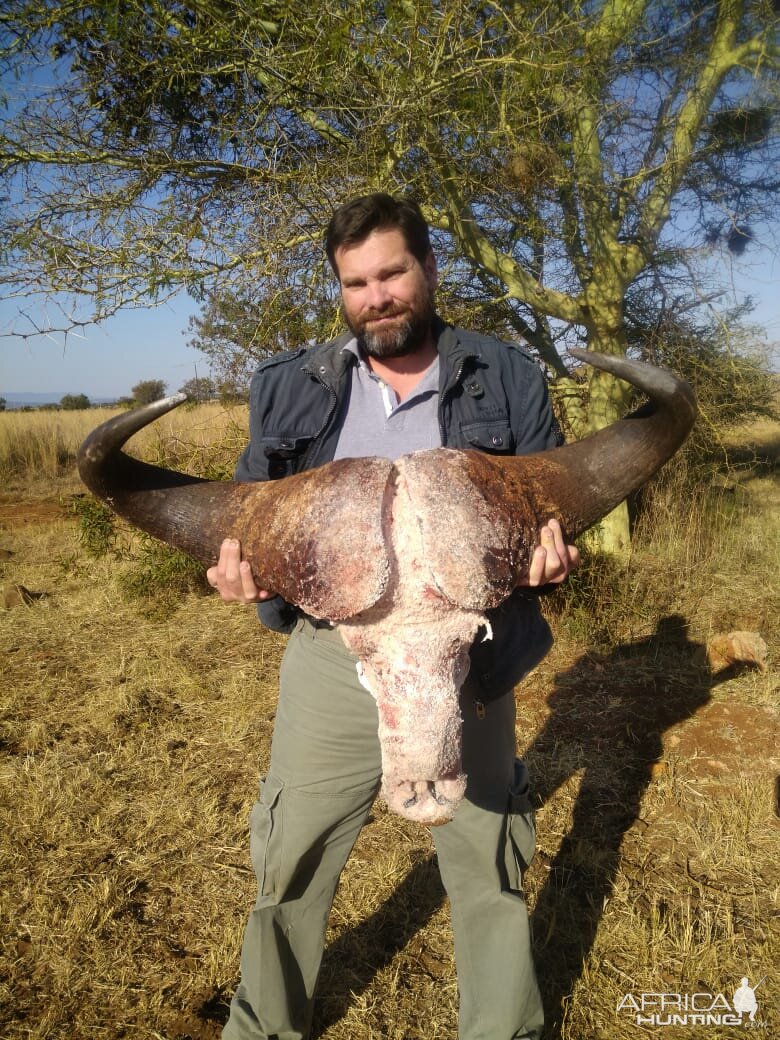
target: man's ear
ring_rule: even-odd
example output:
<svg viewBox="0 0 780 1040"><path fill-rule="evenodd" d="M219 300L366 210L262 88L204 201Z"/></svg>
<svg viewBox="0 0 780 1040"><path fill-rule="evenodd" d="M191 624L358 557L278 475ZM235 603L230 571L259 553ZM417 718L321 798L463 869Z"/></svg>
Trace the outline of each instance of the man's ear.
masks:
<svg viewBox="0 0 780 1040"><path fill-rule="evenodd" d="M431 291L436 290L438 283L438 273L436 260L433 251L430 250L425 259L423 266Z"/></svg>

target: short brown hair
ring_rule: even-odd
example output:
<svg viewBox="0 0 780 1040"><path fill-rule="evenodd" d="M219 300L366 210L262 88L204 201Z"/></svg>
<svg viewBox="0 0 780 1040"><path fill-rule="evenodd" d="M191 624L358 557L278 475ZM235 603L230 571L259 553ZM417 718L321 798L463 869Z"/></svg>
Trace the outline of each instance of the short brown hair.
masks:
<svg viewBox="0 0 780 1040"><path fill-rule="evenodd" d="M324 236L326 253L334 272L339 275L334 255L340 247L358 244L364 241L375 230L397 229L401 232L410 251L422 265L431 251L428 226L417 203L409 198L397 198L385 193L378 192L353 199L337 209L329 222Z"/></svg>

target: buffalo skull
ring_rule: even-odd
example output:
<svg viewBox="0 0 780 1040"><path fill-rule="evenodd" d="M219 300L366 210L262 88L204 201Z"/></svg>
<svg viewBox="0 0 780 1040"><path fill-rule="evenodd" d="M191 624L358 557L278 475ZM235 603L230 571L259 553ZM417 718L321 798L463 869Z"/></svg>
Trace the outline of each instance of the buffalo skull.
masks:
<svg viewBox="0 0 780 1040"><path fill-rule="evenodd" d="M79 451L79 471L88 489L134 525L184 551L207 566L215 564L223 538L237 537L259 587L274 591L312 617L338 623L345 644L358 658L364 683L377 700L383 771L383 795L391 810L428 825L448 821L462 798L466 779L462 772L459 691L468 671L470 646L479 630L490 629L484 612L500 604L526 576L540 525L555 516L571 541L648 480L682 444L694 423L696 408L691 388L668 371L626 359L571 350L572 355L629 382L649 396L648 406L576 443L529 456L497 457L469 450L435 449L408 454L394 462L374 457L341 460L276 481L259 483L208 481L140 462L120 450L130 436L186 399L181 393L107 421L91 433Z"/></svg>

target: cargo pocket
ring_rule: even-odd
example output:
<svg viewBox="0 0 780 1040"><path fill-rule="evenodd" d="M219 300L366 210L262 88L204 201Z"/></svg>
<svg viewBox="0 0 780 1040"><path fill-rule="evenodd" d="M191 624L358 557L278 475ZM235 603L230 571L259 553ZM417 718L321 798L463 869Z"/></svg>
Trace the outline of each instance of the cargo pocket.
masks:
<svg viewBox="0 0 780 1040"><path fill-rule="evenodd" d="M270 774L261 782L259 799L254 805L250 815L250 856L258 884L258 901L274 901L278 881L282 836L282 816L280 798L283 788L283 783Z"/></svg>
<svg viewBox="0 0 780 1040"><path fill-rule="evenodd" d="M535 851L536 837L533 809L531 803L529 778L525 763L515 759L513 780L509 790L508 809L507 813L504 854L504 863L509 890L521 892L523 875L530 865Z"/></svg>

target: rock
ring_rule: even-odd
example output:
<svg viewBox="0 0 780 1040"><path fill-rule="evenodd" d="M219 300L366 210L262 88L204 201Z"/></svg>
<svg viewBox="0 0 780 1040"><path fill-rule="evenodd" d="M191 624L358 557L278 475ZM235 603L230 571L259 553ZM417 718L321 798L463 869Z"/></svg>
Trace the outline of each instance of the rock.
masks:
<svg viewBox="0 0 780 1040"><path fill-rule="evenodd" d="M743 663L754 664L762 671L766 671L767 645L758 633L739 631L735 631L727 634L718 634L711 638L707 645L707 658L712 674L716 674L736 663Z"/></svg>

